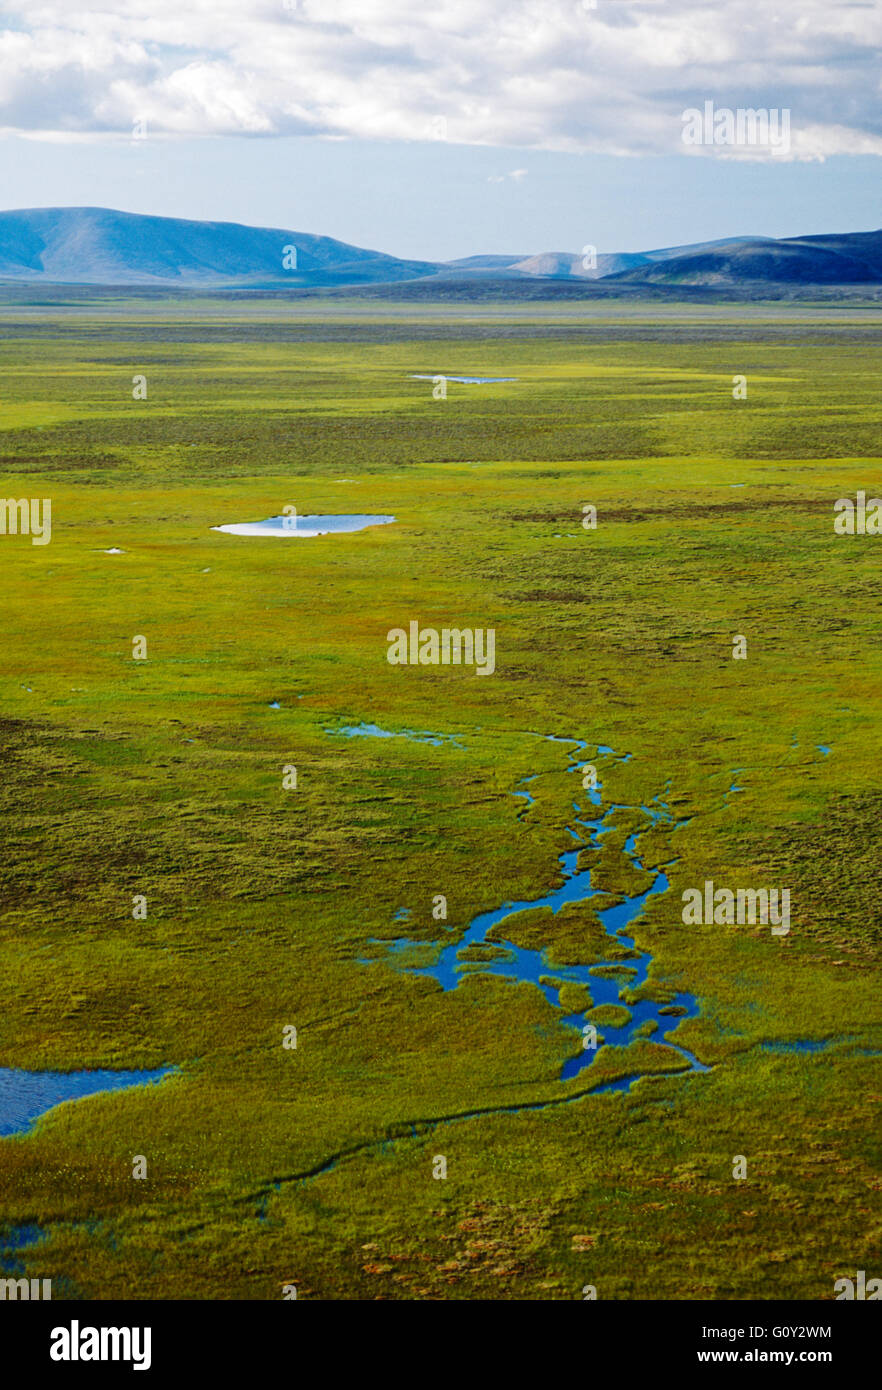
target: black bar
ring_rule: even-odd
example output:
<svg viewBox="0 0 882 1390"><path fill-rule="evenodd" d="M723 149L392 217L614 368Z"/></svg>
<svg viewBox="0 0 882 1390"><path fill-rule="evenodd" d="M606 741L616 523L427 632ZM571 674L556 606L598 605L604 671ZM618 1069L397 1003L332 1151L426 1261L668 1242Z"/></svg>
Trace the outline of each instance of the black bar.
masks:
<svg viewBox="0 0 882 1390"><path fill-rule="evenodd" d="M440 1316L425 1309L406 1314L402 1322L373 1303L370 1317L342 1303L281 1299L277 1302L107 1302L5 1303L0 1308L4 1370L63 1380L103 1375L167 1377L177 1373L273 1375L272 1366L306 1372L305 1352L320 1357L313 1374L339 1369L351 1358L363 1371L372 1360L390 1374L405 1348L394 1342L376 1340L420 1327L435 1337L430 1362L434 1377L447 1357L453 1374L482 1346L496 1374L508 1359L531 1353L564 1364L584 1358L584 1377L595 1379L602 1364L615 1376L651 1371L658 1377L689 1370L700 1384L724 1371L750 1372L755 1366L776 1368L783 1382L810 1366L842 1385L844 1376L874 1363L882 1321L877 1310L847 1302L582 1302L565 1310L526 1314L521 1309L504 1343L498 1341L500 1317L505 1328L511 1313L484 1302L476 1315L457 1310L452 1328L450 1308ZM106 1339L107 1360L54 1360L49 1351L101 1349L89 1329L127 1329L135 1340L116 1340L121 1357L128 1349L130 1360L113 1360L114 1337ZM465 1345L455 1335L460 1315L476 1338ZM150 1328L149 1363L144 1331Z"/></svg>

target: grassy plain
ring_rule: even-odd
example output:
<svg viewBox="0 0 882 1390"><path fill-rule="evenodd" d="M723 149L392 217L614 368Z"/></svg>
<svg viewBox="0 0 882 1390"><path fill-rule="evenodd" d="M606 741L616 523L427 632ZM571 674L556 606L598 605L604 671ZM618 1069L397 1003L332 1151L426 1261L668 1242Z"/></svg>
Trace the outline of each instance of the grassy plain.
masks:
<svg viewBox="0 0 882 1390"><path fill-rule="evenodd" d="M493 309L173 301L0 309L0 461L3 495L52 498L52 544L0 536L4 856L0 865L0 1066L56 1070L177 1064L181 1074L159 1085L67 1103L0 1146L2 1221L42 1225L47 1239L22 1253L24 1269L82 1298L280 1298L285 1284L309 1298L579 1298L588 1283L604 1298L832 1298L834 1278L880 1266L880 957L882 538L833 535L833 501L862 489L881 495L879 310L503 306ZM671 891L651 897L635 932L659 986L697 994L702 1012L673 1035L712 1068L706 1075L655 1076L625 1094L585 1095L595 1078L557 1079L580 1040L538 990L470 972L456 993L393 968L371 943L402 933L438 943L502 900L537 898L554 886L574 789L564 750L535 734L581 737L634 755L626 764L598 758L607 798L638 805L662 791L686 825L644 837L648 865L668 864ZM496 628L497 673L388 665L386 631L409 623ZM790 886L792 929L683 926L681 892L710 878L725 886ZM301 512L391 512L396 525L308 542L238 538L210 526L276 514L289 502ZM592 955L601 928L587 907L541 923L550 968ZM597 1078L670 1065L658 1037L598 1054ZM328 731L359 722L452 734L463 747L337 736ZM410 372L517 377L513 385L451 386L444 402ZM608 893L633 892L612 854L596 856L596 879ZM521 818L510 791L528 774L536 803ZM798 1040L829 1041L822 1053L767 1049ZM436 893L448 896L448 922L431 918ZM732 660L733 635L747 636L748 659ZM581 527L584 503L598 507L597 530ZM133 636L147 637L148 660L132 660ZM148 1179L132 1180L133 1155L147 1157ZM732 399L734 374L748 377L747 400ZM297 791L282 789L284 765L297 765ZM133 400L132 376L144 373L149 396ZM447 1156L447 1181L431 1177L436 1154ZM148 900L147 920L132 918L134 894ZM747 1179L732 1179L734 1156L747 1157Z"/></svg>

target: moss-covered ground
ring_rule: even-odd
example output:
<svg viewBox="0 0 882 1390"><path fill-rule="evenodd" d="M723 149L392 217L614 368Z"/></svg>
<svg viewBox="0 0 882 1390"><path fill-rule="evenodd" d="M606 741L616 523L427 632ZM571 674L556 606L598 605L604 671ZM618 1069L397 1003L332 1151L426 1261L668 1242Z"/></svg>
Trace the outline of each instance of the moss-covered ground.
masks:
<svg viewBox="0 0 882 1390"><path fill-rule="evenodd" d="M882 537L834 535L834 500L881 493L879 311L579 309L428 310L187 303L0 310L0 461L3 496L52 498L52 543L0 535L4 850L0 867L0 1066L36 1069L179 1066L164 1083L64 1104L0 1146L2 1222L41 1225L47 1240L20 1253L28 1275L55 1278L80 1298L280 1298L286 1284L306 1298L580 1298L587 1283L603 1298L830 1298L838 1275L880 1272L880 854L882 850ZM652 954L655 997L693 992L702 1012L669 1034L711 1069L687 1077L659 1034L600 1052L589 1076L558 1080L581 1039L537 988L486 976L475 953L456 992L394 966L376 943L405 934L430 950L481 911L554 888L574 795L565 749L534 735L575 736L632 758L595 757L605 800L639 807L662 793L683 826L652 829L640 841L646 867L666 866L670 890L650 897L634 936ZM386 632L416 619L424 626L495 628L497 671L388 665ZM681 893L709 879L719 886L791 888L791 929L683 925ZM493 942L545 947L549 973L609 953L588 903L557 914L528 913ZM302 513L387 512L396 525L308 541L238 538L209 528L278 514L287 503ZM613 837L584 861L611 903L651 881L623 869L624 813ZM360 722L456 736L443 744L334 735ZM512 385L450 386L445 401L409 372L517 377ZM656 1072L626 1092L589 1093L598 1081ZM826 1041L813 1053L762 1045ZM747 376L748 399L733 400L733 375ZM510 794L529 775L532 807ZM747 660L732 659L734 635L747 637ZM147 400L132 399L136 374L147 376ZM432 917L435 895L446 895L448 920ZM582 527L584 504L597 507L597 529ZM147 1157L147 1179L132 1178L134 1155ZM133 637L147 638L147 660L133 660Z"/></svg>

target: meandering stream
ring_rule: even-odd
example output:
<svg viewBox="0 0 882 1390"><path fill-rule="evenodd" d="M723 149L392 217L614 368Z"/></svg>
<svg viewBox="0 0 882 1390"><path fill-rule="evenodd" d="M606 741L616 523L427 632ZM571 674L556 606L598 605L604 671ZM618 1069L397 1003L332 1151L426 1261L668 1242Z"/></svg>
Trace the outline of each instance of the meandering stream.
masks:
<svg viewBox="0 0 882 1390"><path fill-rule="evenodd" d="M562 1020L584 1039L579 1054L566 1060L559 1078L566 1082L592 1066L600 1046L626 1046L643 1037L662 1043L682 1057L683 1071L698 1072L709 1070L691 1053L668 1037L684 1019L697 1017L700 1008L694 996L684 991L670 992L670 998L632 998L631 993L648 984L652 953L638 950L626 929L639 917L650 897L668 890L669 884L663 868L653 869L651 882L643 891L597 911L598 920L618 952L602 956L589 965L551 966L544 951L522 948L505 939L504 927L489 940L490 932L514 914L545 908L556 914L562 907L606 895L602 887L592 885L592 870L578 868L582 851L600 846L601 837L614 829L612 817L623 809L638 810L644 819L644 826L628 835L621 852L632 867L646 872L636 848L643 833L657 823L677 828L668 806L657 796L653 805L630 808L614 802L603 809L602 783L584 790L588 806L572 801L573 817L565 830L574 844L557 857L563 883L549 893L531 900L506 900L498 907L475 915L462 936L441 949L434 964L416 967L395 960L420 944L404 936L387 944L388 958L411 973L435 978L445 991L458 989L467 974L479 972L536 985L556 1007L560 984L580 984L590 992L592 1006L615 1005L620 1020L615 1026L605 1022L597 1025L597 1049L590 1034L591 1009L566 1015ZM589 746L584 740L545 736L551 741L569 746L568 772L579 775ZM522 821L535 800L528 787L536 775L522 778L511 795L526 802L517 813ZM468 952L471 947L502 947L496 958L470 962ZM597 1090L626 1090L645 1074L637 1072L602 1086ZM600 755L626 762L631 755L617 755L608 745L592 745Z"/></svg>
<svg viewBox="0 0 882 1390"><path fill-rule="evenodd" d="M700 1014L694 995L649 981L653 953L638 950L628 931L652 897L669 889L664 864L647 870L638 849L642 835L658 824L674 830L688 822L676 819L664 800L668 786L648 804L633 808L617 802L604 805L602 783L584 788L580 779L565 832L572 844L558 855L561 885L535 899L509 900L476 915L458 939L439 946L436 959L429 965L408 965L404 953L426 944L404 937L382 942L390 964L435 979L445 991L456 990L468 974L477 971L535 985L556 1008L561 984L582 985L591 993L591 1007L560 1016L582 1046L561 1066L560 1082L580 1077L584 1085L545 1097L419 1117L387 1128L385 1137L357 1142L319 1159L307 1168L273 1177L236 1201L253 1207L257 1219L265 1219L268 1201L287 1184L312 1180L333 1169L339 1162L366 1152L382 1152L398 1142L418 1139L437 1126L472 1120L487 1115L549 1109L605 1093L626 1091L639 1080L673 1074L632 1070L617 1079L592 1085L591 1069L602 1048L623 1048L643 1037L663 1044L682 1060L677 1076L710 1070L672 1037L681 1022ZM0 1069L0 1136L27 1131L34 1118L60 1102L104 1091L159 1081L178 1068L162 1068L152 1072L31 1073ZM505 939L505 920L513 915L545 908L555 914L567 905L598 898L620 897L613 905L594 909L614 952L577 966L550 965L543 950L524 949ZM628 866L650 876L648 886L633 895L611 895L592 883L592 870L578 867L581 853L601 845L603 836L615 830L614 816L621 810L638 811L643 823L626 837L620 852ZM39 1226L32 1224L0 1231L0 1270L19 1273L18 1253L46 1237ZM463 747L453 736L408 730L391 731L367 723L326 730L345 737L405 738L414 742ZM534 735L567 748L567 770L578 779L587 755L626 763L631 755L618 755L608 745L591 745L580 739ZM836 1047L843 1039L763 1042L764 1050L806 1053ZM515 820L524 822L536 800L530 787L540 774L522 776L510 794L519 803ZM609 1004L617 1009L616 1023L591 1022L592 1009ZM488 947L486 959L469 959L469 948ZM723 799L742 790L734 780L742 769L732 769L733 781ZM403 925L411 913L405 906L393 915ZM642 987L650 985L655 997L642 997ZM490 942L488 933L499 925L502 929ZM586 1031L596 1026L596 1039L586 1038Z"/></svg>

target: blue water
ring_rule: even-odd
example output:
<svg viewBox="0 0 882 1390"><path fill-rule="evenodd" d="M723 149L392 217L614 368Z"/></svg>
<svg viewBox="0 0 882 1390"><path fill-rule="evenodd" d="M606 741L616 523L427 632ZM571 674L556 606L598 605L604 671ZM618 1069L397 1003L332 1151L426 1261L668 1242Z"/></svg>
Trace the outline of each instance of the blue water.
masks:
<svg viewBox="0 0 882 1390"><path fill-rule="evenodd" d="M581 850L599 845L599 837L613 828L610 818L621 806L615 803L598 815L575 801L573 820L565 829L575 846L558 855L562 884L538 899L505 901L497 908L477 914L461 937L440 949L436 962L424 967L404 967L409 973L432 977L447 991L457 989L466 974L483 973L537 986L553 1006L558 1007L558 990L540 981L543 975L588 986L595 1007L604 1004L622 1005L621 990L639 987L648 981L651 952L639 952L625 930L639 917L650 897L667 890L670 883L660 867L645 890L596 913L609 938L635 952L625 960L601 957L588 966L550 966L543 951L521 948L508 941L487 941L489 931L512 914L545 907L556 913L566 904L586 901L604 891L591 885L591 870L577 868ZM651 1040L663 1041L683 1058L685 1071L706 1071L706 1067L685 1049L668 1040L666 1030L674 1031L681 1021L698 1016L699 1008L694 995L677 991L666 1004L646 1000L626 1005L631 1019L620 1027L596 1026L603 1042L597 1049L585 1048L564 1063L560 1080L568 1080L590 1067L602 1045L626 1046L636 1040L641 1026L651 1021L657 1025ZM675 824L667 806L656 797L657 806L640 806L646 824L628 837L622 851L638 870L644 867L636 852L639 837L654 824ZM581 774L587 742L550 736L548 740L569 746L569 770L579 777L579 794L594 808L602 806L602 784L583 790ZM466 969L459 956L471 945L506 945L507 959L468 963ZM391 961L418 944L406 938L384 943ZM535 799L523 786L533 778L522 778L512 795L525 799L527 804L518 811L518 819L528 812ZM588 1019L583 1012L563 1017L563 1022L580 1036ZM605 1085L604 1090L627 1090L637 1077L633 1075ZM608 745L598 746L597 754L627 761L630 755L618 757ZM618 978L606 978L594 972L605 967L618 973ZM676 1016L661 1013L662 1008L683 1010Z"/></svg>
<svg viewBox="0 0 882 1390"><path fill-rule="evenodd" d="M490 378L455 376L443 373L438 373L433 375L423 374L411 374L412 379L435 381L438 376L442 376L444 380L464 384L497 384L515 382L517 378Z"/></svg>
<svg viewBox="0 0 882 1390"><path fill-rule="evenodd" d="M24 1265L9 1252L23 1249L37 1244L45 1238L45 1232L36 1223L9 1228L0 1232L0 1271L8 1275L21 1276L24 1272Z"/></svg>
<svg viewBox="0 0 882 1390"><path fill-rule="evenodd" d="M404 738L412 742L440 746L446 743L459 748L464 747L453 735L428 732L416 732L409 729L395 732L382 729L376 725L364 722L358 725L342 727L325 732L346 737L368 737L388 739L395 738Z"/></svg>
<svg viewBox="0 0 882 1390"><path fill-rule="evenodd" d="M509 794L518 799L522 799L526 802L525 806L519 808L517 815L517 820L522 821L530 807L535 804L535 798L530 792L525 789L528 784L534 780L538 774L534 774L529 776L522 778L517 785L517 789Z"/></svg>
<svg viewBox="0 0 882 1390"><path fill-rule="evenodd" d="M64 1101L79 1099L93 1094L156 1082L176 1070L173 1066L151 1070L124 1071L102 1070L71 1072L34 1072L0 1067L0 1137L26 1131L35 1119Z"/></svg>
<svg viewBox="0 0 882 1390"><path fill-rule="evenodd" d="M313 538L329 534L348 533L395 522L396 517L389 515L355 514L338 515L283 515L271 517L257 522L233 523L211 527L213 531L250 537Z"/></svg>

